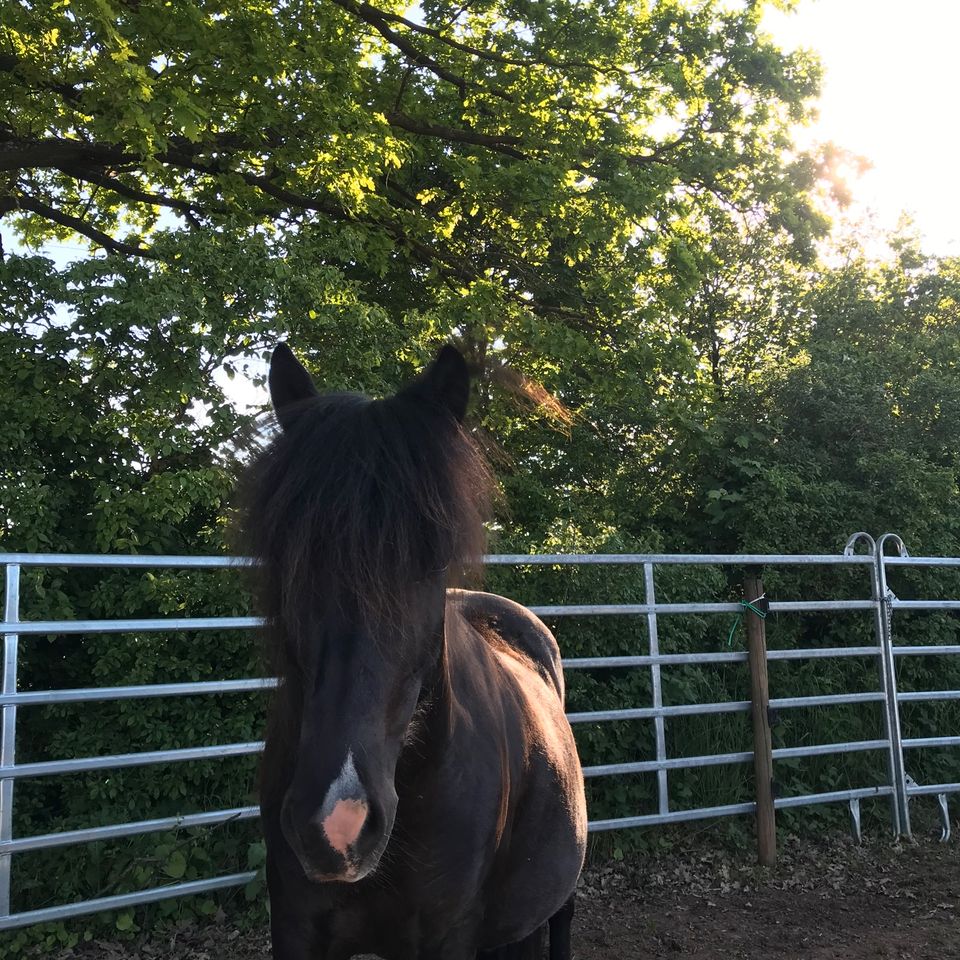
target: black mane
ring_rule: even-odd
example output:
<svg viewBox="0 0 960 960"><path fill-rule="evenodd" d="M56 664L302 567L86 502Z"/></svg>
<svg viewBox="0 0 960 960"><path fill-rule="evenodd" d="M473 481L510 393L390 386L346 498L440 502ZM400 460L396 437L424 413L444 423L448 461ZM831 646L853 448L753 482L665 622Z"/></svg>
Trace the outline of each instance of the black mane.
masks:
<svg viewBox="0 0 960 960"><path fill-rule="evenodd" d="M388 399L375 401L358 394L327 394L303 402L291 422L276 434L251 466L247 481L245 526L249 551L262 565L255 575L262 609L268 619L292 624L313 602L336 604L372 624L390 621L402 628L404 595L409 585L447 567L451 581L482 556L491 480L487 465L473 441L448 411L406 391Z"/></svg>

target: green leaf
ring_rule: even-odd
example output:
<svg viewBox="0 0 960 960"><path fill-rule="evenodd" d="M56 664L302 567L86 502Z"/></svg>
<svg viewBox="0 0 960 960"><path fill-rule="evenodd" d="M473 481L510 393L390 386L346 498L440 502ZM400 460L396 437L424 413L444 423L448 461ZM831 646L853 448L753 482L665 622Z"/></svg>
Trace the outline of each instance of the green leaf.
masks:
<svg viewBox="0 0 960 960"><path fill-rule="evenodd" d="M187 865L187 860L182 850L175 850L166 860L163 867L165 873L169 876L175 879L179 879L183 877L186 871Z"/></svg>
<svg viewBox="0 0 960 960"><path fill-rule="evenodd" d="M266 857L266 844L261 840L248 845L247 852L247 869L254 870L259 868L265 863Z"/></svg>

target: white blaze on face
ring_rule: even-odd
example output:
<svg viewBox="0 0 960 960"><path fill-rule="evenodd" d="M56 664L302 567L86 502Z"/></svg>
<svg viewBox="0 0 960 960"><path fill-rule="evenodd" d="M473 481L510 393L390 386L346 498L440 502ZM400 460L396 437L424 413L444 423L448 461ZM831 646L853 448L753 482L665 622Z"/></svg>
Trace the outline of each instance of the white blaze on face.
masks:
<svg viewBox="0 0 960 960"><path fill-rule="evenodd" d="M353 762L352 750L348 750L347 756L339 775L329 788L317 817L325 837L332 848L346 858L350 849L359 836L368 816L369 806Z"/></svg>

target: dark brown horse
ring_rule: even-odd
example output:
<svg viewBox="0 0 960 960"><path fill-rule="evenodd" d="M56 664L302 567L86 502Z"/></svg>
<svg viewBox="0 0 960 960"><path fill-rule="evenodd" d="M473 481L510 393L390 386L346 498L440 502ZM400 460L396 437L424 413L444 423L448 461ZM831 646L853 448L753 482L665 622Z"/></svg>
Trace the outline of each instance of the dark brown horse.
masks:
<svg viewBox="0 0 960 960"><path fill-rule="evenodd" d="M359 953L375 953L388 960L461 960L539 957L548 927L551 959L568 958L573 893L585 853L586 823L582 773L563 707L564 691L558 647L549 630L523 606L490 594L448 589L458 570L480 557L490 478L482 457L462 427L470 379L459 352L446 346L422 376L390 399L375 401L356 395L318 395L308 374L283 344L274 351L268 381L281 430L253 466L248 525L276 669L281 679L263 757L261 809L266 841L273 949L276 960L343 960Z"/></svg>

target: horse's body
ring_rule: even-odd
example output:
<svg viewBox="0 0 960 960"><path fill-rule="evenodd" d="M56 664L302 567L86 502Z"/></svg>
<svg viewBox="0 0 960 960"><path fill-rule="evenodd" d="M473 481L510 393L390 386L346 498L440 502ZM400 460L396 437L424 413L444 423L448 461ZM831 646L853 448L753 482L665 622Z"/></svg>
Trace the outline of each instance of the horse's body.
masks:
<svg viewBox="0 0 960 960"><path fill-rule="evenodd" d="M267 613L274 623L274 640L287 650L278 663L282 679L263 758L261 809L267 846L272 935L275 960L340 960L372 952L388 960L472 960L476 957L538 958L545 924L551 927L551 959L568 957L572 898L585 851L586 823L582 776L570 728L563 711L563 682L558 647L549 630L524 607L491 594L445 589L446 567L462 553L429 527L437 516L436 503L406 526L390 487L377 487L372 500L356 514L332 501L337 520L322 530L332 536L349 517L378 515L376 536L353 541L400 551L393 559L405 566L385 588L391 603L363 608L349 586L337 579L330 557L319 557L336 597L286 596L282 573L266 591ZM301 576L303 556L285 564L282 542L271 534L260 542L263 559ZM413 429L412 475L432 452L426 434ZM426 428L460 430L449 413L438 420L435 405L428 409ZM359 455L367 470L388 440L380 436ZM269 512L270 497L283 497L278 473L257 502ZM279 417L284 422L283 390L271 369L271 384ZM355 576L379 568L380 556L365 557ZM302 491L316 492L310 483L299 485L288 501L303 506ZM417 400L431 384L430 370L415 388ZM379 467L409 455L390 449ZM410 531L425 533L429 557ZM404 623L380 622L388 609ZM330 479L326 464L310 480ZM426 486L445 487L427 471ZM354 477L361 498L367 477ZM408 395L392 401L410 411ZM284 429L295 436L298 424L289 420ZM446 357L455 374L463 361ZM452 392L441 377L439 395Z"/></svg>

